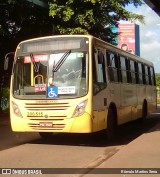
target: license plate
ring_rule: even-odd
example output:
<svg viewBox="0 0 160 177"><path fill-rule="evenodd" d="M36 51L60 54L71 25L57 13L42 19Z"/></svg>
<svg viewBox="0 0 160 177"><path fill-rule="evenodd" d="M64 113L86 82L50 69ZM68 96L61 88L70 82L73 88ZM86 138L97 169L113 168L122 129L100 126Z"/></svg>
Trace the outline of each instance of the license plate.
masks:
<svg viewBox="0 0 160 177"><path fill-rule="evenodd" d="M43 112L27 112L27 116L30 117L43 117Z"/></svg>
<svg viewBox="0 0 160 177"><path fill-rule="evenodd" d="M52 122L40 122L39 125L41 127L53 127L53 126Z"/></svg>

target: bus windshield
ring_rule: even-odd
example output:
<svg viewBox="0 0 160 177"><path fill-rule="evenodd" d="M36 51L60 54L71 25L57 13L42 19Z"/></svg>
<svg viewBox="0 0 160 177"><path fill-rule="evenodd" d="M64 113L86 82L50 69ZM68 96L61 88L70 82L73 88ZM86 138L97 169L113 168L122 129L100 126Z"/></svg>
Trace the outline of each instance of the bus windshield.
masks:
<svg viewBox="0 0 160 177"><path fill-rule="evenodd" d="M88 88L88 53L81 51L77 51L71 50L73 51L67 51L56 53L41 53L35 54L29 53L22 56L17 56L14 64L13 77L13 93L14 97L22 99L56 99L61 98L59 99L79 97L86 95Z"/></svg>

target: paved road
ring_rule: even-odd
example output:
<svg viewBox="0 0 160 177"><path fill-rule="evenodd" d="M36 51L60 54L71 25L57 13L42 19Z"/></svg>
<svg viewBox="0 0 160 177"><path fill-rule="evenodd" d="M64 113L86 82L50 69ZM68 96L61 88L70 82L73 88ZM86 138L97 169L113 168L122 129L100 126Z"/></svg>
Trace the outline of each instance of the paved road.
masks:
<svg viewBox="0 0 160 177"><path fill-rule="evenodd" d="M92 135L70 134L58 134L52 137L54 138L50 140L42 140L38 133L20 133L12 132L10 125L9 118L4 119L0 118L0 141L1 139L0 146L0 151L3 150L16 146L27 143L42 144L66 145L70 145L75 146L73 145L88 146L93 146L102 147L118 145L122 146L127 144L151 128L159 122L159 116L155 111L154 115L149 117L144 125L141 124L137 121L130 123L127 124L120 127L118 138L114 141L109 142L104 137L97 134Z"/></svg>
<svg viewBox="0 0 160 177"><path fill-rule="evenodd" d="M160 122L159 114L156 113L149 117L146 122L145 125L141 125L138 121L130 123L126 125L120 127L119 135L117 140L110 142L105 139L97 134L92 135L83 135L75 134L71 135L67 134L58 134L53 137L53 139L45 141L46 140L41 139L37 133L13 133L10 128L9 119L4 120L0 122L0 168L89 168L87 167L94 168L100 166L103 162L108 160L115 155L121 150L138 137L146 132ZM61 176L60 174L57 176Z"/></svg>

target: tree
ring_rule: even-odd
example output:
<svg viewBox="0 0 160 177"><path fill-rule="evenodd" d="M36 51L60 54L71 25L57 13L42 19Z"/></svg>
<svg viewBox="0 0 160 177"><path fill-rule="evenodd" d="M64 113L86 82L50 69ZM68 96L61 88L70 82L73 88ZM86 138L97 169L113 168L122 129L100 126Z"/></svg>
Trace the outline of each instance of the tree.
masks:
<svg viewBox="0 0 160 177"><path fill-rule="evenodd" d="M15 51L17 44L21 41L26 39L31 38L47 35L51 35L52 33L52 22L53 18L49 17L49 13L48 9L47 9L37 6L34 4L25 0L1 0L0 5L0 60L1 64L0 65L0 102L1 104L2 92L2 87L8 87L9 85L10 76L11 72L4 72L3 69L4 57L6 53ZM0 106L0 110L1 112L1 108Z"/></svg>
<svg viewBox="0 0 160 177"><path fill-rule="evenodd" d="M139 0L85 0L63 0L65 1L57 0L50 0L50 1L49 5L50 9L49 15L54 18L55 23L54 25L54 29L56 33L65 34L91 34L106 41L114 43L115 36L111 30L112 25L116 26L120 20L128 20L133 21L138 20L142 22L143 22L143 16L132 13L126 10L125 7L130 4L132 4L137 7L141 5L143 1Z"/></svg>
<svg viewBox="0 0 160 177"><path fill-rule="evenodd" d="M157 87L159 87L160 89L160 73L156 73L158 74L155 74L156 79L156 83Z"/></svg>
<svg viewBox="0 0 160 177"><path fill-rule="evenodd" d="M0 6L5 7L0 9L0 16L1 14L0 23L0 37L5 37L10 38L15 41L16 41L16 44L22 40L27 39L33 37L38 37L43 35L47 35L51 34L52 30L52 19L49 17L48 12L49 14L48 9L45 9L36 5L25 0L0 0L4 2L3 4L0 4Z"/></svg>
<svg viewBox="0 0 160 177"><path fill-rule="evenodd" d="M43 8L32 3L26 0L1 0L0 5L0 63L1 61L0 70L0 102L2 97L2 85L6 87L10 83L4 81L9 81L10 73L4 74L3 69L4 56L8 52L15 51L17 44L21 41L26 39L31 38L47 35L58 34L91 34L106 41L114 43L115 35L111 30L110 25L117 25L119 20L137 20L143 21L143 16L134 14L125 10L125 6L129 4L134 4L136 7L142 4L141 0L80 0L42 0L49 5L49 9Z"/></svg>
<svg viewBox="0 0 160 177"><path fill-rule="evenodd" d="M156 73L158 74L155 74L156 79L157 93L157 103L160 104L160 73Z"/></svg>

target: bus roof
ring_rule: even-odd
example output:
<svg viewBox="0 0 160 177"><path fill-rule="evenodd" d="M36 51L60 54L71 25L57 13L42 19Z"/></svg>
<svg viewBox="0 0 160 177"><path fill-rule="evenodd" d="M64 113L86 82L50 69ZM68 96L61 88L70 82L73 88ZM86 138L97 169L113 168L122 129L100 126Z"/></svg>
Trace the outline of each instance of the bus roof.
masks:
<svg viewBox="0 0 160 177"><path fill-rule="evenodd" d="M118 53L126 57L131 58L136 61L138 61L142 63L144 63L148 65L153 66L153 63L152 62L140 57L123 50L107 42L93 36L88 34L88 35L79 34L75 34L73 35L60 35L46 36L34 38L22 41L23 42L20 42L18 46L21 44L34 41L46 39L58 38L61 37L59 38L72 37L83 37L90 38L90 39L95 41L95 44L100 46L103 47L103 46L109 50L113 52Z"/></svg>

